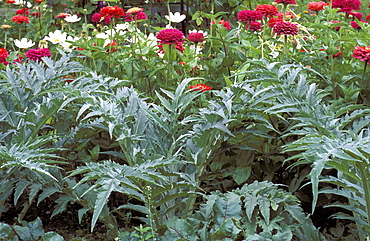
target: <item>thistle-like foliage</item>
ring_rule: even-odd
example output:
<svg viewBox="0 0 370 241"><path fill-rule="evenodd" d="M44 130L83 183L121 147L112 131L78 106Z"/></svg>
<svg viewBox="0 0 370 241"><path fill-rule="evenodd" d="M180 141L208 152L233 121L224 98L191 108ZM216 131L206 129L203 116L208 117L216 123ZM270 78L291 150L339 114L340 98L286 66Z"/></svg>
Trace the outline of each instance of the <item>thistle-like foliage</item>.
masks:
<svg viewBox="0 0 370 241"><path fill-rule="evenodd" d="M167 240L184 239L185 237L189 240L237 240L241 239L250 240L266 239L277 240L290 240L297 238L300 240L324 240L318 233L317 229L313 226L311 221L303 212L296 197L280 189L274 184L267 182L254 182L241 188L225 193L216 192L205 196L206 201L195 214L186 219L173 218L167 222L168 230L161 240Z"/></svg>
<svg viewBox="0 0 370 241"><path fill-rule="evenodd" d="M359 230L365 231L369 227L370 203L370 196L368 180L370 174L368 166L369 160L369 133L368 129L370 122L368 115L370 110L363 106L345 103L340 100L330 102L326 100L329 93L321 89L313 82L308 79L310 72L303 72L304 68L291 65L266 67L256 74L255 78L247 81L247 83L253 83L257 80L267 76L268 85L257 87L261 89L252 96L261 100L270 108L266 108L265 112L279 117L285 121L286 125L282 137L289 141L284 146L284 153L296 153L284 161L288 162L295 161L291 166L292 167L302 164L311 164L311 170L308 176L311 180L313 195L312 210L314 210L317 202L319 192L318 187L319 182L327 182L338 186L337 193L349 199L351 205L331 205L349 209L353 213L353 217L346 217L337 214L336 217L351 219L357 222ZM336 169L338 172L337 176L320 177L324 169ZM319 193L334 193L334 190L323 190ZM295 139L287 139L289 137Z"/></svg>
<svg viewBox="0 0 370 241"><path fill-rule="evenodd" d="M61 180L60 176L59 164L64 164L61 157L55 153L63 149L54 145L55 141L61 135L54 125L58 115L65 111L65 107L75 99L59 92L52 92L60 86L65 84L62 77L72 73L83 72L83 67L79 64L70 61L69 56L63 55L61 59L56 62L46 59L45 63L31 62L27 64L18 64L14 66L8 66L6 70L0 73L0 153L1 183L2 187L0 192L2 203L14 192L14 203L16 204L20 196L28 189L29 200L18 218L22 219L40 190L52 186Z"/></svg>

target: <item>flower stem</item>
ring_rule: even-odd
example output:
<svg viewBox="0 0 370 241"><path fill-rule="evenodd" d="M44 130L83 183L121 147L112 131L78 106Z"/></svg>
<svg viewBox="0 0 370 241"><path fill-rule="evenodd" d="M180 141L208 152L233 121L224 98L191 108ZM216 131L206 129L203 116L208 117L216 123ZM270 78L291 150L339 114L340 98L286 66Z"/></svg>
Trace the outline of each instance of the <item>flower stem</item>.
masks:
<svg viewBox="0 0 370 241"><path fill-rule="evenodd" d="M283 49L284 53L285 57L287 54L287 41L288 43L287 39L287 35L284 35L284 51Z"/></svg>
<svg viewBox="0 0 370 241"><path fill-rule="evenodd" d="M364 88L363 84L364 86L364 79L368 63L368 61L365 61L364 63L364 67L361 79L360 86L362 88Z"/></svg>

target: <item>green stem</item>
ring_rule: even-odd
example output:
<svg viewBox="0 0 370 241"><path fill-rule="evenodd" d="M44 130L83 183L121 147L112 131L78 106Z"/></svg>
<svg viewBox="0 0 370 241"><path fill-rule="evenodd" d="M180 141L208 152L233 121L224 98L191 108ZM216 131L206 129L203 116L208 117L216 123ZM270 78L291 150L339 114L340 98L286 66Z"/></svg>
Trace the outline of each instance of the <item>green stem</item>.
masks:
<svg viewBox="0 0 370 241"><path fill-rule="evenodd" d="M286 16L287 4L284 3L283 6L283 21L285 21Z"/></svg>
<svg viewBox="0 0 370 241"><path fill-rule="evenodd" d="M370 183L369 170L368 163L365 161L361 161L363 162L358 163L358 168L360 172L360 177L362 182L365 195L366 209L368 228L370 227Z"/></svg>
<svg viewBox="0 0 370 241"><path fill-rule="evenodd" d="M172 62L171 61L172 49L172 45L170 44L168 46L169 48L168 49L167 62L168 60L167 67L167 72L166 76L165 85L167 88L168 80L170 75Z"/></svg>
<svg viewBox="0 0 370 241"><path fill-rule="evenodd" d="M171 11L170 8L169 1L167 1L167 8L169 19L169 25L171 25L171 20L170 15Z"/></svg>
<svg viewBox="0 0 370 241"><path fill-rule="evenodd" d="M288 43L287 39L287 35L284 35L284 47L283 52L284 50L284 56L288 55L287 54L287 50L288 46L286 45L288 44L287 41Z"/></svg>
<svg viewBox="0 0 370 241"><path fill-rule="evenodd" d="M364 63L364 67L362 75L360 84L360 88L364 88L365 89L363 85L364 85L364 79L368 63L368 61L365 61Z"/></svg>
<svg viewBox="0 0 370 241"><path fill-rule="evenodd" d="M334 74L334 59L332 55L329 56L330 60L331 78L332 88L333 94L333 98L335 101L337 97L336 92L336 82Z"/></svg>

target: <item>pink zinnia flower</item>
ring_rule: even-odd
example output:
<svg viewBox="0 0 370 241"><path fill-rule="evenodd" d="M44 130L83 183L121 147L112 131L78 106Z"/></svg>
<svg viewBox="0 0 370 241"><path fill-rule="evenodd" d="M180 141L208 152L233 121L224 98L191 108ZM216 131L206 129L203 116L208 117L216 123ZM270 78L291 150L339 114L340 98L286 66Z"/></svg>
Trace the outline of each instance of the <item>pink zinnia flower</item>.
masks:
<svg viewBox="0 0 370 241"><path fill-rule="evenodd" d="M106 24L110 24L111 22L111 17L109 16L105 16L100 13L96 13L92 15L91 20L93 22L97 22Z"/></svg>
<svg viewBox="0 0 370 241"><path fill-rule="evenodd" d="M194 86L190 86L190 89L194 91L199 91L199 90L203 92L208 91L212 89L211 87L204 84L197 84Z"/></svg>
<svg viewBox="0 0 370 241"><path fill-rule="evenodd" d="M51 53L49 49L47 48L39 48L35 49L31 49L27 52L25 54L26 58L33 61L38 61L38 62L42 61L42 57L51 57Z"/></svg>
<svg viewBox="0 0 370 241"><path fill-rule="evenodd" d="M142 8L134 7L129 9L125 12L128 14L136 14L140 12L143 12L144 9Z"/></svg>
<svg viewBox="0 0 370 241"><path fill-rule="evenodd" d="M195 43L201 42L205 41L206 36L203 32L199 31L200 32L196 31L191 31L188 36L188 40Z"/></svg>
<svg viewBox="0 0 370 241"><path fill-rule="evenodd" d="M297 25L289 22L278 22L274 25L273 30L273 32L278 35L278 36L283 34L286 35L297 35L299 30Z"/></svg>
<svg viewBox="0 0 370 241"><path fill-rule="evenodd" d="M8 65L8 61L5 60L8 58L9 54L6 49L2 48L0 48L0 64Z"/></svg>
<svg viewBox="0 0 370 241"><path fill-rule="evenodd" d="M370 64L370 46L366 46L362 47L356 46L353 52L353 53L352 57L355 58L360 59L360 61L364 62L368 62L366 63Z"/></svg>
<svg viewBox="0 0 370 241"><path fill-rule="evenodd" d="M361 6L361 4L360 0L333 0L332 5L333 8L340 8L341 11L348 12L354 10L360 10Z"/></svg>
<svg viewBox="0 0 370 241"><path fill-rule="evenodd" d="M262 13L258 11L248 10L243 10L238 13L237 17L239 21L247 22L259 20L262 20L263 16L263 14Z"/></svg>
<svg viewBox="0 0 370 241"><path fill-rule="evenodd" d="M165 44L173 44L180 43L184 42L184 35L180 30L174 29L166 29L159 31L156 37L159 41L160 43Z"/></svg>
<svg viewBox="0 0 370 241"><path fill-rule="evenodd" d="M280 4L280 3L285 4L296 4L296 0L276 0L273 2Z"/></svg>
<svg viewBox="0 0 370 241"><path fill-rule="evenodd" d="M279 13L279 12L276 6L270 5L258 5L255 10L260 12L264 15L262 16L271 17Z"/></svg>
<svg viewBox="0 0 370 241"><path fill-rule="evenodd" d="M260 22L256 21L251 21L251 22L246 24L246 29L253 31L261 31L262 27L262 24Z"/></svg>

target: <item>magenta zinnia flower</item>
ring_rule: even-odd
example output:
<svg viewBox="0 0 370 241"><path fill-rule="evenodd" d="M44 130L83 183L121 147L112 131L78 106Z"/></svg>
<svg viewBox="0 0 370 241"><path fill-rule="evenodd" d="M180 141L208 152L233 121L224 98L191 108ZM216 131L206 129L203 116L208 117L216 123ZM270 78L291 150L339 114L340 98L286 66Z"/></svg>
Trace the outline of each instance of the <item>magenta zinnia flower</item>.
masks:
<svg viewBox="0 0 370 241"><path fill-rule="evenodd" d="M274 16L279 13L279 12L276 6L270 5L258 5L255 10L260 12L264 15L262 16L270 17Z"/></svg>
<svg viewBox="0 0 370 241"><path fill-rule="evenodd" d="M333 0L332 5L333 8L340 8L340 11L347 12L354 10L360 10L361 6L361 4L360 0Z"/></svg>
<svg viewBox="0 0 370 241"><path fill-rule="evenodd" d="M147 19L147 15L143 12L139 12L134 14L129 14L127 11L127 15L125 17L125 21L134 21L143 19Z"/></svg>
<svg viewBox="0 0 370 241"><path fill-rule="evenodd" d="M259 11L247 10L243 10L238 13L237 17L239 21L247 22L259 20L262 20L263 16L263 13Z"/></svg>
<svg viewBox="0 0 370 241"><path fill-rule="evenodd" d="M91 20L93 22L97 22L106 24L110 24L111 20L111 17L108 15L104 15L100 13L96 13L92 15Z"/></svg>
<svg viewBox="0 0 370 241"><path fill-rule="evenodd" d="M251 21L251 22L246 24L246 29L253 31L261 31L262 27L262 24L260 22L256 21Z"/></svg>
<svg viewBox="0 0 370 241"><path fill-rule="evenodd" d="M184 35L180 30L174 29L166 29L159 31L156 37L159 41L160 43L165 44L173 44L180 43L184 42Z"/></svg>
<svg viewBox="0 0 370 241"><path fill-rule="evenodd" d="M353 52L353 53L352 57L355 58L360 59L360 61L364 62L368 62L366 63L370 64L370 46L363 46L365 47L356 46Z"/></svg>
<svg viewBox="0 0 370 241"><path fill-rule="evenodd" d="M273 2L280 4L278 3L287 4L296 4L296 0L276 0Z"/></svg>
<svg viewBox="0 0 370 241"><path fill-rule="evenodd" d="M51 53L49 49L47 48L39 48L35 49L31 49L26 53L25 54L26 58L33 61L38 61L38 62L42 61L42 57L51 57Z"/></svg>
<svg viewBox="0 0 370 241"><path fill-rule="evenodd" d="M283 34L286 35L297 35L299 30L297 25L289 22L285 22L281 21L283 22L278 22L274 25L273 30L274 33L278 35L278 36Z"/></svg>
<svg viewBox="0 0 370 241"><path fill-rule="evenodd" d="M348 15L353 17L354 20L355 18L361 21L363 17L363 14L359 12L354 12L350 11L349 13L348 11Z"/></svg>
<svg viewBox="0 0 370 241"><path fill-rule="evenodd" d="M188 36L188 40L195 43L201 42L205 41L206 36L203 32L199 31L200 32L196 31L191 31Z"/></svg>

